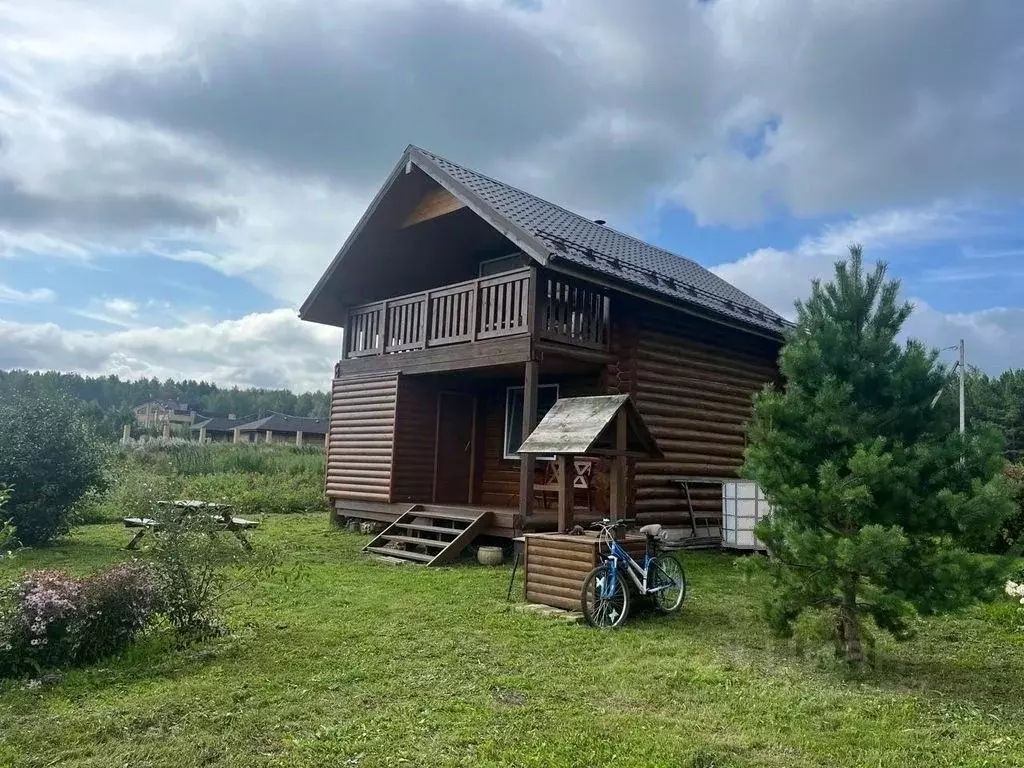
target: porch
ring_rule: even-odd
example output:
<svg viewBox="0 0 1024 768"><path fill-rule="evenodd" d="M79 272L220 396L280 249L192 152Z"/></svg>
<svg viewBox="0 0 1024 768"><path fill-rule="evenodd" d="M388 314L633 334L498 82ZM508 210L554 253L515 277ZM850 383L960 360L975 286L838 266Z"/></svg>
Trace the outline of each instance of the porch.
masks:
<svg viewBox="0 0 1024 768"><path fill-rule="evenodd" d="M420 506L428 517L431 509L441 509L461 512L468 516L490 513L488 525L480 531L479 535L510 540L525 533L555 532L558 522L556 509L538 509L518 528L519 517L519 506L493 506L478 504L426 504L414 505L402 502L366 502L338 499L333 502L332 517L336 520L343 518L370 521L390 525L414 506ZM576 509L576 523L585 526L599 519L601 515L582 509Z"/></svg>

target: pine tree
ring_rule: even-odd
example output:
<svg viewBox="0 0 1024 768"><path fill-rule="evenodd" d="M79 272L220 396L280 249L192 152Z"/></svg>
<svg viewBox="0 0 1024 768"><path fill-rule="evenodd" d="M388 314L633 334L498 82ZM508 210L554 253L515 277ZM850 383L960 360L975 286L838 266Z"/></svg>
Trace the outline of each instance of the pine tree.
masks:
<svg viewBox="0 0 1024 768"><path fill-rule="evenodd" d="M938 354L911 340L902 346L896 340L913 307L899 301L899 281L886 282L884 263L865 275L860 246L851 246L849 261L836 263L834 280L827 285L815 280L809 300L797 303L797 320L780 355L780 368L786 382L784 391L770 387L757 396L744 473L759 484L773 505L773 515L756 529L771 555L758 561L770 574L773 587L765 609L769 619L781 636L791 634L795 620L807 610L826 610L833 619L837 654L854 667L863 664L862 629L864 617L899 638L908 636L912 616L954 610L998 590L1002 564L973 554L992 541L1012 508L1001 472L1003 464L1000 436L983 430L959 437L951 397L932 407L933 396L947 383L948 371L938 363Z"/></svg>

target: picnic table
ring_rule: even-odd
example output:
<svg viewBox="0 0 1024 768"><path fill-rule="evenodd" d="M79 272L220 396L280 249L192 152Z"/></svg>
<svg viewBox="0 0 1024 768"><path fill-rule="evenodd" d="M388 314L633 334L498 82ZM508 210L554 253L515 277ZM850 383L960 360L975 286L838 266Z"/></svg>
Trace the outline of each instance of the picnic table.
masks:
<svg viewBox="0 0 1024 768"><path fill-rule="evenodd" d="M232 513L232 506L224 503L195 500L172 500L168 501L157 501L156 505L161 508L178 510L183 515L207 514L216 524L215 528L232 532L246 550L251 550L251 545L245 537L244 531L258 527L259 522L236 517ZM159 530L160 524L158 520L150 518L127 517L122 519L126 528L138 529L126 548L130 550L136 550L146 532Z"/></svg>

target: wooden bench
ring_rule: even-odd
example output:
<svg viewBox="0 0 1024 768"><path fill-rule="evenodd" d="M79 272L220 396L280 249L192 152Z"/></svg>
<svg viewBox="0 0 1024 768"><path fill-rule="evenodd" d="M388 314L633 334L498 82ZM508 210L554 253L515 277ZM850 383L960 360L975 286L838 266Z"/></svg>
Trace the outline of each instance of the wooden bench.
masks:
<svg viewBox="0 0 1024 768"><path fill-rule="evenodd" d="M193 500L176 500L174 501L158 501L157 505L163 508L169 508L179 511L184 515L206 514L215 524L215 528L232 532L246 550L251 550L251 545L245 536L244 531L259 527L259 522L232 516L232 506L226 504ZM126 528L138 529L128 544L126 549L135 550L140 546L141 540L147 531L158 531L161 526L160 521L150 518L126 517L122 520Z"/></svg>

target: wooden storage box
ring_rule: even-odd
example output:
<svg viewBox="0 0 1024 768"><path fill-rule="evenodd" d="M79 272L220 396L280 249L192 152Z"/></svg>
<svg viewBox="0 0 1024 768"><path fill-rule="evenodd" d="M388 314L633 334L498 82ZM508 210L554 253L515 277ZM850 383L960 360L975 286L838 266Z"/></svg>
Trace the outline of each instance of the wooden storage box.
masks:
<svg viewBox="0 0 1024 768"><path fill-rule="evenodd" d="M555 534L529 534L525 535L524 566L524 588L526 601L574 611L580 611L580 594L585 576L600 562L598 537L595 532L581 535ZM646 545L644 536L631 535L619 538L620 544L633 558L642 563Z"/></svg>

